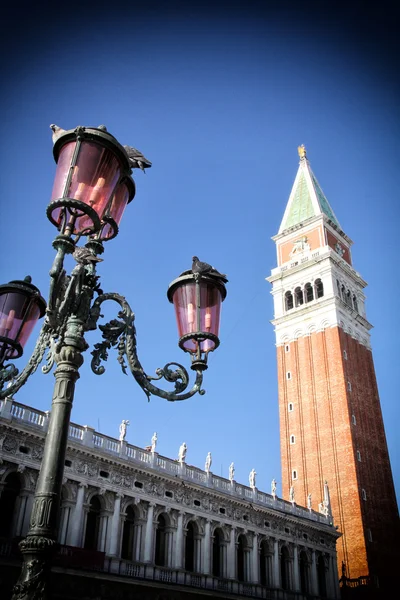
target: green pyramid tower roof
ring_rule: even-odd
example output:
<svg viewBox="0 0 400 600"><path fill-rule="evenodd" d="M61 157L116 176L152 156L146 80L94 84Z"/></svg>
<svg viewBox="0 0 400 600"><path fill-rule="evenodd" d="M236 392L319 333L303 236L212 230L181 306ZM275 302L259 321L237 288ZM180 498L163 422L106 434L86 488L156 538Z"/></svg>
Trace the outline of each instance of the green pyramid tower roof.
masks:
<svg viewBox="0 0 400 600"><path fill-rule="evenodd" d="M337 227L341 229L340 225L314 174L306 157L306 152L303 145L298 148L300 159L299 167L286 209L279 229L279 233L298 225L315 216L323 214Z"/></svg>

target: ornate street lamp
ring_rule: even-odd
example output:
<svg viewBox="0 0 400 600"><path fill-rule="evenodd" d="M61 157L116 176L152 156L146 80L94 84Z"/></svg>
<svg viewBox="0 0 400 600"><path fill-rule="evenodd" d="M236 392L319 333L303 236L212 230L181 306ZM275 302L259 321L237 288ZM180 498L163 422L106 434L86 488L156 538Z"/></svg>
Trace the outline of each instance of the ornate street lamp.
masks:
<svg viewBox="0 0 400 600"><path fill-rule="evenodd" d="M27 537L20 542L23 564L20 578L14 589L14 598L35 599L45 596L52 556L57 546L58 515L70 418L75 386L83 360L82 354L88 347L84 334L99 327L103 340L93 346L91 366L94 373L101 375L106 370L101 363L108 358L108 351L115 347L123 373L128 368L147 396L156 395L171 401L185 400L197 393L204 394L202 383L208 354L219 346L220 303L226 298L225 277L205 263L193 263L192 271L186 271L168 287L168 297L175 307L180 338L179 346L191 355L191 367L196 373L195 383L188 391L189 376L182 364L170 363L157 370L155 376L146 375L137 355L134 314L125 298L117 293L102 293L95 267L104 251L103 243L115 237L125 208L135 195L135 185L131 176L132 168L148 168L152 165L142 154L133 148L121 145L103 126L65 131L52 125L54 152L57 169L47 216L59 231L53 243L56 253L50 273L50 287L47 305L29 278L0 286L0 399L10 396L20 389L42 361L47 350L44 373L49 373L56 362L55 385L50 419ZM44 316L44 322L30 360L21 373L12 363L3 364L8 360L22 356L23 347L37 320ZM118 317L103 325L97 325L101 312L101 305L109 299L119 304ZM68 276L64 269L65 254L72 254L77 263ZM163 391L152 382L162 378L174 384L173 391ZM86 245L78 247L77 243L83 236L87 237Z"/></svg>

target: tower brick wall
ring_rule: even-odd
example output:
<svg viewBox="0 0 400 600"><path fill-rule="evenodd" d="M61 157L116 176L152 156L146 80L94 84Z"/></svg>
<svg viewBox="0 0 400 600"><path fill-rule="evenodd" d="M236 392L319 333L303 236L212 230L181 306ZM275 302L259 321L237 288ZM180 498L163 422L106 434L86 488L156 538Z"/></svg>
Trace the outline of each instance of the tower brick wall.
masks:
<svg viewBox="0 0 400 600"><path fill-rule="evenodd" d="M347 567L347 575L353 578L364 576L371 571L388 572L397 545L395 539L397 507L371 351L337 326L319 332L315 332L277 348L283 497L289 498L289 489L293 484L297 504L307 505L307 495L311 494L314 509L323 500L323 482L328 480L334 522L343 535L337 542L339 569L343 560ZM294 470L297 477L293 479Z"/></svg>

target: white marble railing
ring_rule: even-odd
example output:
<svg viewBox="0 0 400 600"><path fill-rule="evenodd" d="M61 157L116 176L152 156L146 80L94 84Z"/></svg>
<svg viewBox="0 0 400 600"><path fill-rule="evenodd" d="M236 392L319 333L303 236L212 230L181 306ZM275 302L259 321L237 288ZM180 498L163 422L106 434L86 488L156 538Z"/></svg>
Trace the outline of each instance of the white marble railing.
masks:
<svg viewBox="0 0 400 600"><path fill-rule="evenodd" d="M101 453L112 454L120 459L134 462L143 463L149 468L177 476L182 479L208 487L237 498L249 500L253 503L269 508L273 508L288 513L322 523L327 523L327 519L324 515L273 496L261 491L204 471L194 466L174 460L118 440L100 433L89 427L70 423L69 430L69 442L90 447ZM37 410L7 398L0 406L0 418L11 419L41 430L46 431L50 413Z"/></svg>
<svg viewBox="0 0 400 600"><path fill-rule="evenodd" d="M121 453L120 452L120 442L114 439L99 433L93 432L93 444L95 448L100 449L117 454Z"/></svg>
<svg viewBox="0 0 400 600"><path fill-rule="evenodd" d="M303 264L312 260L320 260L329 256L334 252L329 246L313 252L307 252L302 255L299 255L299 259L296 257L294 260L293 258L288 262L278 267L273 268L271 271L271 276L273 276L298 266L299 264Z"/></svg>
<svg viewBox="0 0 400 600"><path fill-rule="evenodd" d="M165 567L160 567L152 565L140 563L134 563L121 559L107 558L104 566L104 570L111 574L140 579L157 581L186 586L194 588L201 588L209 591L230 593L236 595L274 600L293 600L300 597L295 592L269 588L260 584L220 578L212 575L207 575L199 573L192 573L187 571ZM309 595L310 600L316 597Z"/></svg>
<svg viewBox="0 0 400 600"><path fill-rule="evenodd" d="M73 424L71 423L69 427L69 437L74 439L75 440L82 440L84 435L84 428Z"/></svg>
<svg viewBox="0 0 400 600"><path fill-rule="evenodd" d="M12 402L10 409L11 417L16 420L20 420L43 428L48 418L48 413L37 410L15 402ZM7 403L4 401L2 405L2 410L0 415L7 406Z"/></svg>

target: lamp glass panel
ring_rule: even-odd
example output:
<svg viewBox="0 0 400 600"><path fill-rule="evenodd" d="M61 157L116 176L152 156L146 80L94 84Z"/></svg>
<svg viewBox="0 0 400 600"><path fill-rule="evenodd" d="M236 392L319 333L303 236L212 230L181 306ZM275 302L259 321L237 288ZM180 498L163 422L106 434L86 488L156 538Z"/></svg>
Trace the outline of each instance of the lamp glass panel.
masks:
<svg viewBox="0 0 400 600"><path fill-rule="evenodd" d="M119 225L124 211L127 205L129 198L129 191L125 183L123 181L118 187L116 191L112 200L110 209L107 212L109 216L113 218L117 225ZM114 232L113 228L110 224L106 223L103 228L101 235L101 239L107 239L112 236Z"/></svg>
<svg viewBox="0 0 400 600"><path fill-rule="evenodd" d="M76 145L75 141L65 144L61 150L58 159L55 177L51 197L51 201L57 200L63 197L68 176L71 162ZM55 222L60 224L62 207L57 207L52 212L52 216Z"/></svg>
<svg viewBox="0 0 400 600"><path fill-rule="evenodd" d="M205 282L200 282L200 310L197 309L196 292L196 287L195 283L190 283L179 286L173 294L173 301L175 308L179 336L181 337L191 333L200 332L211 333L218 336L220 320L221 294L219 290L215 285ZM185 349L190 352L196 352L198 348L198 342L193 339L188 339L183 344ZM205 340L200 343L201 351L206 352L214 349L215 343L211 340Z"/></svg>
<svg viewBox="0 0 400 600"><path fill-rule="evenodd" d="M114 154L110 150L99 145L93 142L84 141L81 145L71 181L68 197L81 201L91 207L98 215L101 218L106 208L120 175L120 169L119 162ZM75 227L75 232L81 232L88 228L92 227L92 221L87 215L83 215L77 219Z"/></svg>
<svg viewBox="0 0 400 600"><path fill-rule="evenodd" d="M30 303L30 297L22 293L16 291L2 294L0 297L0 336L9 338L23 347L30 335L36 323L40 316L40 310L38 304L34 302ZM16 356L17 352L10 349L6 356L11 357ZM21 331L21 325L25 317L25 321ZM0 348L3 346L0 341Z"/></svg>
<svg viewBox="0 0 400 600"><path fill-rule="evenodd" d="M200 313L200 331L211 333L218 337L219 335L221 300L221 294L218 288L211 284L200 282L200 302L201 306ZM215 343L211 340L206 340L201 343L201 350L205 352L214 349Z"/></svg>

